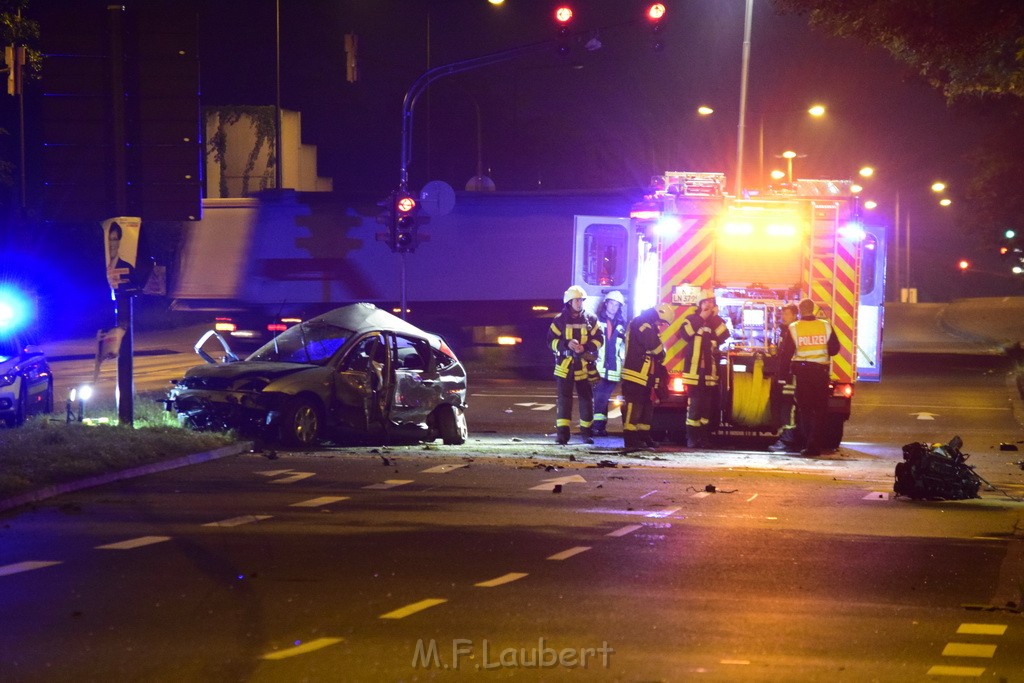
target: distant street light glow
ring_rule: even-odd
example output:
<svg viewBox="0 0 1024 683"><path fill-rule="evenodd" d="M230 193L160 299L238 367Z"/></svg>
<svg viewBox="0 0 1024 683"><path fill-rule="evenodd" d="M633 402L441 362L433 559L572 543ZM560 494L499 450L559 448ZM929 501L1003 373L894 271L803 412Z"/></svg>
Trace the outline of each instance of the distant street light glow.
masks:
<svg viewBox="0 0 1024 683"><path fill-rule="evenodd" d="M874 167L866 166L861 168L858 172L860 176L867 178L873 176L874 172Z"/></svg>
<svg viewBox="0 0 1024 683"><path fill-rule="evenodd" d="M948 198L944 198L940 200L939 204L944 207L949 206L951 205L952 201L952 200Z"/></svg>
<svg viewBox="0 0 1024 683"><path fill-rule="evenodd" d="M872 200L866 200L863 204L864 208L870 210L876 209L878 205L876 201Z"/></svg>
<svg viewBox="0 0 1024 683"><path fill-rule="evenodd" d="M714 110L711 106L702 105L697 108L697 113L702 116L708 116L714 113Z"/></svg>
<svg viewBox="0 0 1024 683"><path fill-rule="evenodd" d="M807 110L810 115L815 117L819 117L823 116L826 112L825 106L818 104L820 105L814 105Z"/></svg>
<svg viewBox="0 0 1024 683"><path fill-rule="evenodd" d="M943 192L946 188L946 184L940 181L935 181L931 186L932 191L938 193Z"/></svg>

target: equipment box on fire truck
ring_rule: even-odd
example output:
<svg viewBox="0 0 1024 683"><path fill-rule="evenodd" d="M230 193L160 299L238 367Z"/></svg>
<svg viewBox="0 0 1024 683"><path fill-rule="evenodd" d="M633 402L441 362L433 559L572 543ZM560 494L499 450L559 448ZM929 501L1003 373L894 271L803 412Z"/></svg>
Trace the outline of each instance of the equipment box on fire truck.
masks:
<svg viewBox="0 0 1024 683"><path fill-rule="evenodd" d="M830 321L842 348L832 360L827 448L836 448L842 438L845 421L849 419L856 381L879 379L884 273L884 228L861 225L850 181L798 180L780 192L742 200L724 193L724 174L675 172L656 177L649 193L632 210L633 228L637 236L638 260L633 311L664 302L675 305L676 319L663 334L669 378L669 395L656 406L653 428L677 439L684 431L686 394L681 375L685 349L678 335L683 319L693 311L701 290L712 289L732 337L721 350L719 373L721 394L719 430L755 434L775 431L779 427L772 415L772 384L780 379L777 352L781 330L781 307L809 296L817 305L820 316Z"/></svg>

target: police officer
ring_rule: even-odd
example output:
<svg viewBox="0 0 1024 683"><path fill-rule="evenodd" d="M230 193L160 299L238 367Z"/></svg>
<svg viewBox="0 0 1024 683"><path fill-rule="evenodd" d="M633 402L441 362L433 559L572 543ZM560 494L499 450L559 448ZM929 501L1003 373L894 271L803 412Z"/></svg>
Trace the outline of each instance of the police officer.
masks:
<svg viewBox="0 0 1024 683"><path fill-rule="evenodd" d="M684 343L682 380L688 389L688 404L686 420L687 444L690 448L709 448L709 423L719 406L718 369L718 348L731 336L726 323L719 315L713 290L703 290L695 312L685 318L680 330L680 336Z"/></svg>
<svg viewBox="0 0 1024 683"><path fill-rule="evenodd" d="M624 424L624 447L629 450L656 445L650 433L653 416L652 392L658 372L665 358L665 350L661 340L659 326L670 323L674 317L673 307L668 304L660 304L639 314L629 323L626 334L625 351L622 373L622 388L625 401Z"/></svg>
<svg viewBox="0 0 1024 683"><path fill-rule="evenodd" d="M594 436L607 436L607 415L610 398L620 380L625 347L626 322L624 308L624 296L618 291L610 291L598 307L597 316L604 333L604 343L598 352L597 365L598 380L594 388L594 420L592 430Z"/></svg>
<svg viewBox="0 0 1024 683"><path fill-rule="evenodd" d="M779 371L773 384L771 401L773 410L773 421L780 428L779 439L767 448L772 453L784 452L798 452L803 448L804 438L798 427L794 402L795 384L791 374L787 377ZM789 334L788 326L798 319L798 306L794 304L787 304L782 307L780 312L781 324L779 331L779 340Z"/></svg>
<svg viewBox="0 0 1024 683"><path fill-rule="evenodd" d="M556 443L563 445L569 442L574 390L579 399L580 432L586 443L592 443L593 399L592 383L597 379L596 359L603 344L603 333L596 317L583 309L586 293L581 286L572 285L563 294L564 308L551 323L547 336L548 344L555 356L554 375L556 379Z"/></svg>
<svg viewBox="0 0 1024 683"><path fill-rule="evenodd" d="M780 371L785 376L792 375L796 382L795 397L799 429L806 438L806 444L800 455L811 458L822 454L822 440L825 436L829 395L829 380L831 359L840 349L839 341L830 323L814 316L815 304L810 298L804 298L799 305L800 319L788 325L788 334L783 336L779 349Z"/></svg>

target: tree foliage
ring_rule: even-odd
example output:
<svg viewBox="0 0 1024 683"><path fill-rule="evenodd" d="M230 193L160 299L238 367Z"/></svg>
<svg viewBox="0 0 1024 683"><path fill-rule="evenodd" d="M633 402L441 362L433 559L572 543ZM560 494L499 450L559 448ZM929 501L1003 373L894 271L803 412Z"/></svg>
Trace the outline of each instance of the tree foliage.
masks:
<svg viewBox="0 0 1024 683"><path fill-rule="evenodd" d="M950 104L959 104L987 114L987 133L983 142L968 156L972 176L967 192L971 229L991 242L1008 227L1024 229L1024 191L1019 180L1024 176L1024 138L1019 132L1024 120L1024 0L773 0L780 11L808 16L810 25L840 37L850 37L884 49L897 60L916 70L925 81L941 91Z"/></svg>
<svg viewBox="0 0 1024 683"><path fill-rule="evenodd" d="M1024 2L1017 0L775 0L775 5L783 11L806 15L812 26L821 28L837 36L852 37L885 49L896 59L912 67L951 101L966 96L1010 96L1024 99Z"/></svg>

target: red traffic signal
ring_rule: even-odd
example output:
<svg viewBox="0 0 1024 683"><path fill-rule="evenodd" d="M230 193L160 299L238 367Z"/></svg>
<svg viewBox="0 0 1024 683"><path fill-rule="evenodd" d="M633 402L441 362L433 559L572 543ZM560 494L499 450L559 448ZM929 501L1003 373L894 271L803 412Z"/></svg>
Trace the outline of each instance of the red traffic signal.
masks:
<svg viewBox="0 0 1024 683"><path fill-rule="evenodd" d="M663 3L658 2L649 5L645 13L646 18L650 22L654 38L652 45L655 51L661 51L664 47L664 42L661 36L663 26L663 22L667 10Z"/></svg>
<svg viewBox="0 0 1024 683"><path fill-rule="evenodd" d="M570 51L570 27L574 14L572 8L566 5L560 5L555 9L554 16L558 29L557 33L558 37L558 53L563 56L567 56Z"/></svg>

